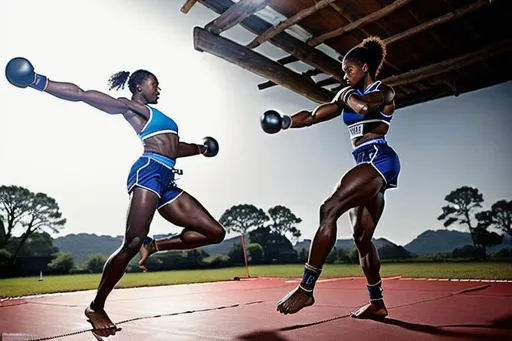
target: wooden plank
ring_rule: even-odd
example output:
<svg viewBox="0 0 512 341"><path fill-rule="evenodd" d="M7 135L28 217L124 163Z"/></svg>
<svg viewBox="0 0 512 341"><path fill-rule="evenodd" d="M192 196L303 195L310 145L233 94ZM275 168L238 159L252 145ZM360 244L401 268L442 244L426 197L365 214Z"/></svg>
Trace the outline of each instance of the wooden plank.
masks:
<svg viewBox="0 0 512 341"><path fill-rule="evenodd" d="M307 44L311 46L316 46L328 40L346 33L358 28L359 27L376 21L388 15L412 1L413 0L396 0L391 4L385 7L345 26L310 39Z"/></svg>
<svg viewBox="0 0 512 341"><path fill-rule="evenodd" d="M314 102L321 103L329 102L333 97L331 92L317 86L310 80L300 75L272 60L254 51L236 43L226 38L213 34L206 30L199 27L195 27L193 32L194 36L194 48L199 51L209 53L237 65L258 75L265 78L306 97Z"/></svg>
<svg viewBox="0 0 512 341"><path fill-rule="evenodd" d="M310 70L303 72L302 75L307 77L311 77L319 74L323 72L317 69L310 69ZM258 84L258 89L261 90L269 88L278 85L271 81L268 81L263 83ZM280 61L285 61L286 57L277 61L282 65L284 64ZM335 83L339 81L335 80L331 77L328 79L333 79Z"/></svg>
<svg viewBox="0 0 512 341"><path fill-rule="evenodd" d="M290 35L285 32L281 32L268 41L272 44L295 57L299 60L316 68L342 82L342 71L340 62L321 51L310 46L298 39ZM261 34L268 30L272 25L268 23L264 20L254 15L252 15L242 21L240 25L257 35ZM231 0L199 0L201 4L209 8L214 12L222 14L234 4Z"/></svg>
<svg viewBox="0 0 512 341"><path fill-rule="evenodd" d="M340 7L334 3L330 5L346 20L350 23L354 22L361 19L361 17L358 17L352 13ZM258 85L258 89L263 90L275 86L276 84L270 81L266 82ZM288 56L277 61L284 65L293 62L297 60L292 58L294 56ZM398 72L399 68L388 60L384 60L384 64L394 70ZM372 35L362 27L358 27L359 30L367 36ZM331 89L332 91L336 92L344 86L344 82L337 81L342 84L338 87ZM412 93L407 88L399 87L404 93L408 94ZM420 84L415 84L414 87L422 88L419 90L423 90L426 88ZM386 32L386 30L382 27Z"/></svg>
<svg viewBox="0 0 512 341"><path fill-rule="evenodd" d="M383 83L392 86L396 86L414 83L441 73L445 73L471 64L491 57L508 50L512 50L512 38L509 38L493 44L481 49L444 61L433 64L384 79Z"/></svg>
<svg viewBox="0 0 512 341"><path fill-rule="evenodd" d="M339 84L339 82L330 77L325 79L324 79L317 82L316 81L316 85L321 87L335 84Z"/></svg>
<svg viewBox="0 0 512 341"><path fill-rule="evenodd" d="M279 23L277 26L269 28L269 29L257 37L246 46L252 49L257 47L266 41L270 39L305 18L311 15L319 10L328 6L336 0L321 0L320 2L316 2L313 6L307 8L299 12L293 16Z"/></svg>
<svg viewBox="0 0 512 341"><path fill-rule="evenodd" d="M345 14L344 13L344 7L340 6L335 3L331 3L333 4L330 4L330 7L334 9L336 11L341 15Z"/></svg>
<svg viewBox="0 0 512 341"><path fill-rule="evenodd" d="M183 13L187 14L190 10L195 4L198 0L187 0L185 4L182 6L181 11Z"/></svg>
<svg viewBox="0 0 512 341"><path fill-rule="evenodd" d="M226 11L225 11L217 18L206 25L205 29L212 33L217 35L226 30L236 25L248 17L266 7L271 0L242 0L229 7Z"/></svg>
<svg viewBox="0 0 512 341"><path fill-rule="evenodd" d="M467 14L475 11L479 9L484 6L489 4L489 0L480 0L466 7L458 9L454 11L426 22L407 30L385 39L384 41L386 45L390 45L394 43L410 37L426 30L450 21L461 17Z"/></svg>

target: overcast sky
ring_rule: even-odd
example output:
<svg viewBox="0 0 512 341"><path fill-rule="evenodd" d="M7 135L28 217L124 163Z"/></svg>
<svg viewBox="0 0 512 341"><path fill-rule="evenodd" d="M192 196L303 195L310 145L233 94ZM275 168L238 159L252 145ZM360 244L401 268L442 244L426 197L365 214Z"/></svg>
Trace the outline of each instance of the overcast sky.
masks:
<svg viewBox="0 0 512 341"><path fill-rule="evenodd" d="M37 71L53 80L72 82L83 88L108 92L107 80L117 71L143 68L157 74L162 90L158 108L178 122L182 141L199 142L206 135L215 136L221 147L216 158L195 157L178 161L177 168L185 170L177 184L198 199L217 218L233 204L250 203L266 210L275 205L285 205L304 220L299 226L304 238L312 238L317 227L319 205L330 193L341 176L353 166L348 132L340 118L317 126L270 135L262 131L259 122L262 113L271 107L289 115L303 108L313 109L316 104L280 86L261 91L256 86L266 80L214 56L193 50L193 26L203 26L218 16L198 3L186 16L179 11L185 1L145 0L91 0L82 2L58 0L18 0L0 2L0 21L1 39L0 61L4 67L11 58L21 56L28 58ZM14 88L3 78L0 87L4 104L2 116L0 184L22 186L34 192L44 192L58 201L67 223L60 235L75 233L94 233L100 235L123 235L128 202L126 180L130 167L142 152L141 142L121 116L109 115L82 103L67 102L34 90ZM486 208L499 199L512 199L512 138L509 130L512 82L457 96L397 110L387 139L401 157L402 167L398 190L387 191L385 212L375 235L404 245L426 230L443 228L436 218L441 212L445 195L459 186L467 185L479 188L484 195ZM156 216L150 234L180 232L179 228ZM241 28L234 28L222 35L245 45L255 36ZM339 219L338 238L350 238L352 233L346 215ZM274 59L287 54L265 43L257 50ZM114 96L130 96L129 90L109 92Z"/></svg>

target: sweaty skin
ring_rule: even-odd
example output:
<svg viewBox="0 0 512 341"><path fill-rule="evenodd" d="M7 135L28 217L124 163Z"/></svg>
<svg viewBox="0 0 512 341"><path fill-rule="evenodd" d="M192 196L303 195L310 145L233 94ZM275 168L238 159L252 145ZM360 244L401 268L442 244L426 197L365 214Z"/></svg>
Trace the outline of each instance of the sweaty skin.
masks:
<svg viewBox="0 0 512 341"><path fill-rule="evenodd" d="M376 283L381 280L380 275L380 261L376 250L371 240L376 226L384 208L384 198L385 182L378 172L369 164L360 164L347 172L340 181L334 192L325 200L320 209L320 225L312 241L308 264L316 268L321 269L336 240L337 229L336 222L343 213L349 211L350 217L354 231L354 238L360 257L360 263L369 283ZM395 109L394 100L394 92L391 87L381 84L378 92L374 92L361 96L353 94L349 97L346 103L342 101L343 95L337 97L330 103L325 103L315 108L312 112L304 110L291 116L291 128L300 128L327 121L339 116L343 106L349 106L357 113L364 115L378 109L388 115L392 115ZM293 314L314 304L313 292L307 292L299 286L290 292L277 303L277 311L286 314ZM374 82L367 72L368 66L348 60L343 63L344 78L349 85L345 90L349 91L351 87L363 90ZM369 302L351 315L355 318L376 318L385 317L388 313L383 300ZM387 124L379 122L375 124L366 124L364 136L352 139L351 144L355 147L369 140L385 136L389 128Z"/></svg>
<svg viewBox="0 0 512 341"><path fill-rule="evenodd" d="M120 330L110 319L104 309L106 299L123 275L130 260L139 252L144 251L143 241L149 232L149 228L158 204L159 198L155 193L140 187L136 187L131 193L130 202L123 245L111 255L105 264L104 269L95 298L85 310L85 314L92 325L95 335L100 337L114 335ZM123 98L113 98L107 94L92 90L85 91L76 85L71 83L49 81L45 91L54 96L68 101L83 102L109 114L122 115L138 134L149 119L150 111L145 105L158 103L159 92L158 81L154 75L150 75L140 84L136 84L137 88L131 99ZM158 210L162 217L177 226L183 227L182 233L176 236L159 241L160 251L175 249L191 249L197 247L221 242L225 235L225 230L193 196L184 191L171 203L163 206ZM144 151L160 154L172 159L202 154L200 145L180 142L177 134L165 133L144 140ZM140 265L144 265L147 254Z"/></svg>

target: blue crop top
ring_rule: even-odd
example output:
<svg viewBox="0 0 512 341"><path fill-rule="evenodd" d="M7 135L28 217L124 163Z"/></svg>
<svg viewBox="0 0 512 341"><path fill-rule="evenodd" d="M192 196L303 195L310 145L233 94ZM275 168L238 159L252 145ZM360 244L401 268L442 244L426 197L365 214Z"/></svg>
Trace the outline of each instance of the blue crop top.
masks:
<svg viewBox="0 0 512 341"><path fill-rule="evenodd" d="M160 111L147 105L150 111L150 115L148 120L138 135L142 140L144 140L150 137L161 134L168 133L178 134L178 127L174 120L173 120L164 114Z"/></svg>
<svg viewBox="0 0 512 341"><path fill-rule="evenodd" d="M345 124L347 125L351 139L363 136L364 134L364 124L367 123L381 122L389 125L393 115L388 115L377 109L364 115L356 113L353 109L345 105L342 111L342 118ZM378 81L371 84L362 92L357 88L356 92L359 96L363 96L372 92L379 91L379 86L381 85L381 81Z"/></svg>

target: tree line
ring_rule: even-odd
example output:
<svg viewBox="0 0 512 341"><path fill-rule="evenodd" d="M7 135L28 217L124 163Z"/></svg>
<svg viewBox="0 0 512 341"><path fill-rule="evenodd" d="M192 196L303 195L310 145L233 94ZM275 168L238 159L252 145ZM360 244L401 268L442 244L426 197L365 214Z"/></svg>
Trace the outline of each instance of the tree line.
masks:
<svg viewBox="0 0 512 341"><path fill-rule="evenodd" d="M49 232L58 233L64 229L66 221L55 199L44 193L34 193L20 186L0 186L0 270L5 275L38 274L41 269L52 273L87 272L100 272L107 257L106 255L90 255L88 260L83 264L75 264L72 255L61 253L54 245ZM250 264L302 263L307 260L308 250L303 249L298 252L294 249L292 242L297 242L302 235L299 226L303 220L286 207L279 205L270 208L266 211L251 204L239 204L227 209L221 216L219 220L228 232L243 235L246 242L246 256ZM442 213L438 217L446 228L456 225L465 227L471 236L474 245L454 250L451 256L455 257L459 256L487 258L487 247L501 243L504 233L512 236L512 201L502 200L497 201L487 210L482 209L483 196L478 189L467 186L463 186L452 191L444 198L447 204L441 208ZM148 268L156 270L163 270L181 268L200 268L244 265L244 253L240 242L235 242L226 255L210 255L203 249L184 251L171 251L154 255L148 262ZM340 250L334 249L329 255L327 263L357 263L358 259L356 247ZM382 258L401 259L414 257L401 247L386 246L378 250ZM128 271L138 271L135 258L129 265ZM18 236L13 236L16 229Z"/></svg>
<svg viewBox="0 0 512 341"><path fill-rule="evenodd" d="M442 209L442 213L437 219L442 221L446 229L450 226L457 225L464 227L469 231L473 244L472 248L466 248L465 253L476 255L483 259L487 258L487 248L501 243L503 238L498 232L504 233L512 236L512 201L501 200L497 201L491 206L490 210L482 210L482 204L484 201L482 193L476 188L468 186L462 186L452 191L444 198L447 203Z"/></svg>

